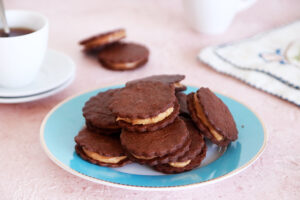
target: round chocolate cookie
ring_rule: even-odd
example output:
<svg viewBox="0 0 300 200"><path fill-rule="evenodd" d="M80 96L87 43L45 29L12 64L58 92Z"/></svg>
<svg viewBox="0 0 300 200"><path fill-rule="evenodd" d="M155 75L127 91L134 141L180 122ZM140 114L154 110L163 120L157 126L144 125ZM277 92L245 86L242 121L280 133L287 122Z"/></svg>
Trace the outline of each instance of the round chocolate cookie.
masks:
<svg viewBox="0 0 300 200"><path fill-rule="evenodd" d="M182 156L189 150L191 142L191 138L189 136L188 138L183 146L179 149L174 152L161 157L155 157L151 159L140 159L135 157L127 151L125 150L128 157L131 161L136 162L140 164L146 164L151 166L167 163L174 162L179 159L178 158Z"/></svg>
<svg viewBox="0 0 300 200"><path fill-rule="evenodd" d="M126 83L126 86L138 83L139 82L151 81L155 81L164 83L173 85L174 86L176 91L181 91L186 90L186 86L185 86L180 83L185 77L184 75L174 74L176 75L170 75L164 74L166 75L155 75L147 77L146 77L139 79L133 80Z"/></svg>
<svg viewBox="0 0 300 200"><path fill-rule="evenodd" d="M157 165L155 166L154 167L155 170L168 174L172 174L179 173L192 170L193 169L199 166L205 157L206 156L207 148L205 144L200 154L197 155L189 164L184 167L173 167L168 164Z"/></svg>
<svg viewBox="0 0 300 200"><path fill-rule="evenodd" d="M200 88L197 93L193 93L189 94L187 98L188 108L191 116L198 128L202 131L204 135L214 143L220 146L226 146L232 141L236 140L238 136L238 132L233 118L227 106L213 93L207 88Z"/></svg>
<svg viewBox="0 0 300 200"><path fill-rule="evenodd" d="M173 122L178 115L179 111L179 106L178 102L175 102L174 105L174 109L172 113L167 117L160 121L150 124L144 124L146 125L140 124L132 125L132 124L125 121L121 120L118 121L118 125L123 128L129 131L136 132L144 132L155 131L161 129L165 127L169 124Z"/></svg>
<svg viewBox="0 0 300 200"><path fill-rule="evenodd" d="M177 150L181 149L186 151L188 149L184 148L188 145L187 141L189 140L189 134L185 124L180 118L176 118L174 122L162 129L156 131L143 133L130 132L123 129L120 137L121 139L121 143L125 150L130 153L133 157L137 158L137 161L142 160L149 160L157 158L166 156L176 152Z"/></svg>
<svg viewBox="0 0 300 200"><path fill-rule="evenodd" d="M84 46L84 51L88 51L87 52L100 50L107 45L117 42L126 37L126 34L125 29L119 29L115 30L103 33L90 37L79 42L79 44Z"/></svg>
<svg viewBox="0 0 300 200"><path fill-rule="evenodd" d="M118 42L108 46L101 51L99 52L98 57L99 60L102 65L107 68L113 70L131 70L142 66L147 63L149 55L149 50L144 46L139 44L131 43L122 43Z"/></svg>
<svg viewBox="0 0 300 200"><path fill-rule="evenodd" d="M181 92L177 92L176 95L178 101L180 106L179 115L186 118L190 118L190 116L187 106L187 96L186 94Z"/></svg>
<svg viewBox="0 0 300 200"><path fill-rule="evenodd" d="M194 158L200 153L201 153L203 148L205 145L204 137L203 136L199 131L192 121L192 120L187 119L183 119L189 132L190 136L192 141L189 149L181 158L180 156L176 162L183 162L188 160L192 160Z"/></svg>
<svg viewBox="0 0 300 200"><path fill-rule="evenodd" d="M156 169L163 172L168 173L178 173L190 170L200 165L206 154L206 147L205 142L202 135L200 134L198 130L194 125L192 121L187 119L184 119L185 122L190 135L191 141L192 141L190 145L189 150L183 155L176 160L163 165L161 164L156 165L155 168Z"/></svg>
<svg viewBox="0 0 300 200"><path fill-rule="evenodd" d="M114 94L120 90L118 89L113 89L107 91L98 93L97 95L91 98L86 102L84 107L83 108L83 116L85 117L86 121L86 125L88 129L94 132L110 135L111 134L120 133L121 131L120 127L117 125L115 116L113 114L108 107Z"/></svg>
<svg viewBox="0 0 300 200"><path fill-rule="evenodd" d="M154 131L162 128L166 126L174 121L179 112L179 106L176 99L175 94L174 87L170 85L164 84L160 82L142 82L127 86L121 89L117 94L113 96L111 103L109 107L112 111L112 113L116 115L118 123L121 127L126 129L130 131L143 132L150 131Z"/></svg>
<svg viewBox="0 0 300 200"><path fill-rule="evenodd" d="M85 128L79 132L75 139L76 144L75 149L78 155L84 159L90 162L101 166L116 167L120 167L130 162L125 153L121 145L120 140L118 136L108 136L99 134L92 132Z"/></svg>

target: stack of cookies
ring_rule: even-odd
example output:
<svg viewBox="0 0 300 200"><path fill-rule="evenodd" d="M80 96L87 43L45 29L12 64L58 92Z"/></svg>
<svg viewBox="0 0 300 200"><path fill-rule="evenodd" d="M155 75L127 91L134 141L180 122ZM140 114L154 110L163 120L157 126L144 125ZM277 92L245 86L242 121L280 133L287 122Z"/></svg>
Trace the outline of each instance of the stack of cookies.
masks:
<svg viewBox="0 0 300 200"><path fill-rule="evenodd" d="M79 42L84 48L84 52L88 53L89 55L96 56L101 64L108 69L113 70L130 70L135 69L142 66L147 63L149 55L149 50L144 46L139 44L126 42L119 42L126 37L126 33L125 29L119 29L111 31L92 36Z"/></svg>
<svg viewBox="0 0 300 200"><path fill-rule="evenodd" d="M85 105L83 109L83 114L86 120L86 127L75 137L76 145L76 152L84 159L97 165L112 167L120 167L131 162L136 162L141 164L150 166L154 169L161 172L170 174L184 172L195 168L199 166L206 155L206 146L204 137L219 146L226 146L232 141L236 140L238 134L234 120L227 106L213 93L207 88L200 88L197 92L186 95L182 92L187 88L179 82L186 78L182 75L158 75L128 82L124 88L110 90L100 93L96 96L91 98Z"/></svg>

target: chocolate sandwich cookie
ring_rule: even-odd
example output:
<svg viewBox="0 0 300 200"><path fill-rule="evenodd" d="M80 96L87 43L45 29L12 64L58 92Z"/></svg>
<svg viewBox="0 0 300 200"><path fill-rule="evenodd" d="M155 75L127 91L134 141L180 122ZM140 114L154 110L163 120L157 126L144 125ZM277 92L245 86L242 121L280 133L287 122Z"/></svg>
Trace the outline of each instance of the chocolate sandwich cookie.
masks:
<svg viewBox="0 0 300 200"><path fill-rule="evenodd" d="M149 55L149 50L144 46L139 44L131 43L124 43L118 42L106 47L101 51L99 52L98 57L99 60L102 65L107 68L113 70L131 70L142 66L147 63Z"/></svg>
<svg viewBox="0 0 300 200"><path fill-rule="evenodd" d="M149 159L143 159L143 157L136 157L130 153L124 148L127 156L131 161L136 162L140 164L144 164L152 166L160 164L168 163L177 161L179 157L183 156L189 149L190 148L191 140L191 139L188 135L188 138L182 147L178 149L174 152L166 155L164 156L151 158Z"/></svg>
<svg viewBox="0 0 300 200"><path fill-rule="evenodd" d="M168 174L172 174L179 173L192 170L193 169L199 166L205 157L206 155L207 149L206 145L205 145L202 150L200 154L199 154L184 167L173 167L168 164L158 165L154 166L154 169L161 172Z"/></svg>
<svg viewBox="0 0 300 200"><path fill-rule="evenodd" d="M84 46L84 50L87 51L87 52L100 50L107 45L117 42L126 37L126 33L124 29L119 29L115 30L99 34L88 38L79 42L79 44Z"/></svg>
<svg viewBox="0 0 300 200"><path fill-rule="evenodd" d="M191 170L197 167L201 164L201 161L205 158L206 152L206 145L202 135L200 134L198 130L194 125L192 121L190 120L184 119L191 138L191 143L189 149L184 155L180 157L175 161L164 164L159 164L153 167L158 171L159 171L170 174L174 173L178 173Z"/></svg>
<svg viewBox="0 0 300 200"><path fill-rule="evenodd" d="M182 91L186 90L186 86L180 83L185 77L186 76L177 74L173 75L168 75L164 74L166 75L155 75L147 77L146 77L139 79L133 80L126 83L126 86L138 83L138 82L149 81L155 81L164 83L173 85L174 86L176 91Z"/></svg>
<svg viewBox="0 0 300 200"><path fill-rule="evenodd" d="M180 118L176 118L174 122L162 129L155 131L143 133L130 132L123 129L120 137L121 139L121 143L124 148L128 153L131 159L139 163L143 164L156 165L154 164L173 162L171 161L177 160L178 157L183 155L189 149L189 145L191 141L189 137L189 133L186 127L184 122Z"/></svg>
<svg viewBox="0 0 300 200"><path fill-rule="evenodd" d="M180 106L179 115L186 118L190 118L190 116L187 106L187 96L186 94L181 92L177 92L176 95L178 101Z"/></svg>
<svg viewBox="0 0 300 200"><path fill-rule="evenodd" d="M207 88L201 88L195 93L190 93L187 98L188 108L191 116L194 122L207 138L219 146L226 146L232 141L236 140L238 136L238 133L235 122L227 106L212 92Z"/></svg>
<svg viewBox="0 0 300 200"><path fill-rule="evenodd" d="M164 84L160 82L142 82L127 86L121 89L117 94L113 96L111 103L109 107L114 115L116 115L116 120L121 127L130 131L139 132L154 131L162 128L173 122L177 116L179 112L179 106L176 99L175 94L174 88L172 85Z"/></svg>
<svg viewBox="0 0 300 200"><path fill-rule="evenodd" d="M127 157L124 152L121 145L119 137L115 136L108 136L99 134L92 132L85 128L79 132L75 139L76 144L75 149L78 155L85 160L90 162L101 166L116 167L120 167L126 164L131 162Z"/></svg>
<svg viewBox="0 0 300 200"><path fill-rule="evenodd" d="M113 114L108 107L114 94L120 90L118 89L114 89L98 93L97 95L89 99L85 104L83 108L83 116L85 117L86 121L86 125L89 130L102 134L110 135L111 134L120 133L121 129L120 128L116 122L116 118Z"/></svg>

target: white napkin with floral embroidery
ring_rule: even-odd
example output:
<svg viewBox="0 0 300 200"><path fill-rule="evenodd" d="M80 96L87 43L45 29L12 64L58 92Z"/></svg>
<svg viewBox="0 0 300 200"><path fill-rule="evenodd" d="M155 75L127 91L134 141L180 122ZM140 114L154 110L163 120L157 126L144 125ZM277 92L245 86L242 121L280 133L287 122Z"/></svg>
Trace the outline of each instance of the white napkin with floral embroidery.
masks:
<svg viewBox="0 0 300 200"><path fill-rule="evenodd" d="M279 97L300 106L300 21L298 21L293 23L240 41L207 48L203 49L198 56L200 60L216 70L222 73L230 75L252 86Z"/></svg>

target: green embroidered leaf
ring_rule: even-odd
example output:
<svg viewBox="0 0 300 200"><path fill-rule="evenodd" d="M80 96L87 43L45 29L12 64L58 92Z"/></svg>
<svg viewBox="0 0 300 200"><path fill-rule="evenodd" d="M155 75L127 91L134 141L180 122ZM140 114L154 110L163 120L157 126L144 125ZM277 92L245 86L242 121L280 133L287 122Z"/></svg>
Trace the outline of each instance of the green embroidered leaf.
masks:
<svg viewBox="0 0 300 200"><path fill-rule="evenodd" d="M299 52L297 56L295 56L295 59L299 61L300 61L300 50L299 48Z"/></svg>

